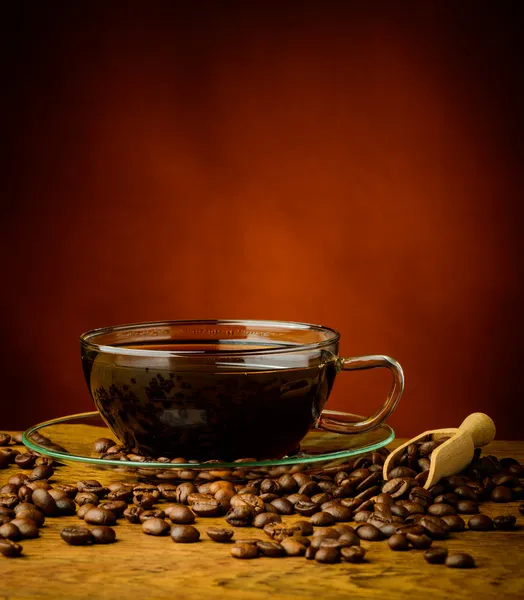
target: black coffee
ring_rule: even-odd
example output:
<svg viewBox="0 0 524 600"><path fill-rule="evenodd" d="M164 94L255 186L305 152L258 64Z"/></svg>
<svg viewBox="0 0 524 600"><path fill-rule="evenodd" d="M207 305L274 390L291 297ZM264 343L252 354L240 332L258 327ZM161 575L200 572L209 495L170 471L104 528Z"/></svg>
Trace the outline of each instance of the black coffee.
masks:
<svg viewBox="0 0 524 600"><path fill-rule="evenodd" d="M314 365L296 368L280 368L270 364L248 364L248 354L236 359L222 359L216 355L206 364L187 365L191 359L157 358L158 366L154 369L142 366L139 358L131 367L128 355L122 359L123 366L114 365L120 358L91 352L83 358L84 373L95 403L110 427L125 445L144 454L203 460L232 460L240 458L277 458L297 451L298 442L305 436L324 408L336 374L336 364L329 352L321 351ZM150 350L189 350L190 346L165 345L126 346ZM274 359L277 365L288 365L281 359ZM206 349L200 343L198 350Z"/></svg>

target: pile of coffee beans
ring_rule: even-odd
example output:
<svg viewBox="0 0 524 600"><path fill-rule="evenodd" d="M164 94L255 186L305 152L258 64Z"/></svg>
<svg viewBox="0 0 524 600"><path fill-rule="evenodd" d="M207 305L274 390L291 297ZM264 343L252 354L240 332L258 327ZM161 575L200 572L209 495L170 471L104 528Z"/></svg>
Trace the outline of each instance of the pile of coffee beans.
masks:
<svg viewBox="0 0 524 600"><path fill-rule="evenodd" d="M112 543L116 538L113 527L121 518L140 526L144 534L152 536L170 536L174 543L199 543L201 533L194 525L210 517L223 516L225 526L205 528L206 537L218 543L229 543L231 556L238 559L253 559L259 557L301 557L321 563L362 562L367 554L360 541L386 543L393 552L421 550L428 564L443 564L452 568L470 568L475 566L474 558L466 553L450 553L442 544L451 534L467 530L482 532L515 529L517 520L512 514L491 518L480 511L484 502L500 503L524 499L524 470L516 459L484 456L477 450L471 464L460 474L444 478L428 490L424 488L432 453L445 439L428 439L408 446L384 482L383 465L388 453L385 449L352 459L336 469L307 473L294 468L275 477L261 477L241 482L231 480L231 471L219 478L216 471L207 482L197 478L194 471L176 482L115 482L105 485L96 480L84 480L69 484L51 484L57 465L51 459L12 448L21 439L0 433L0 468L19 468L0 489L0 554L14 558L23 552L19 541L37 537L45 519L76 514L86 525L63 528L61 538L69 545L88 545ZM117 444L104 437L94 444L97 451L108 451ZM267 539L250 539L242 533L253 529L264 533ZM518 509L524 515L524 503Z"/></svg>

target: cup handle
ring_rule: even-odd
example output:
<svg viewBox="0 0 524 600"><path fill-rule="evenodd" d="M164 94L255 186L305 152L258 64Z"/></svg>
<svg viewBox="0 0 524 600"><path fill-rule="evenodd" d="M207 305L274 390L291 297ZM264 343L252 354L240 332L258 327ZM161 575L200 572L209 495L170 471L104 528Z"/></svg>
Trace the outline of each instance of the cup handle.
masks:
<svg viewBox="0 0 524 600"><path fill-rule="evenodd" d="M392 372L393 382L387 398L382 407L373 415L359 422L351 422L342 418L343 413L328 410L324 410L318 420L317 427L329 431L339 433L362 433L374 429L389 417L398 404L404 388L404 377L402 368L396 360L390 357L382 355L370 355L361 357L339 358L341 370L361 370L385 367Z"/></svg>

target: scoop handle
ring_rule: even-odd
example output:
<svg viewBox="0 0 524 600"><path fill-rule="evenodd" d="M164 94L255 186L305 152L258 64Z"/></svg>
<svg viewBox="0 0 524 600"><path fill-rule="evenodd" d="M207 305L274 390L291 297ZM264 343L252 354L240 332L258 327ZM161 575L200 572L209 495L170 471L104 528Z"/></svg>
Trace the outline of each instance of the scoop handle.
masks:
<svg viewBox="0 0 524 600"><path fill-rule="evenodd" d="M483 413L472 413L463 421L459 428L459 432L468 432L473 440L474 447L482 447L487 445L493 441L496 431L494 422L489 416Z"/></svg>

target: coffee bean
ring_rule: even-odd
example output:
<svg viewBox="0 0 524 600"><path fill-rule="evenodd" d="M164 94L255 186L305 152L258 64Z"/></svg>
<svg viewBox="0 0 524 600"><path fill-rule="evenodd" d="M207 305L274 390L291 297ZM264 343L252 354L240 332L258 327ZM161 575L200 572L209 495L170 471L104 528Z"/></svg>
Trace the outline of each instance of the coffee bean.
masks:
<svg viewBox="0 0 524 600"><path fill-rule="evenodd" d="M349 563L359 563L364 561L366 550L360 546L352 546L350 547L343 547L340 551L341 556L343 560Z"/></svg>
<svg viewBox="0 0 524 600"><path fill-rule="evenodd" d="M42 527L45 521L45 517L38 509L31 505L26 508L22 508L21 510L16 511L16 517L22 519L29 519L35 522L38 527Z"/></svg>
<svg viewBox="0 0 524 600"><path fill-rule="evenodd" d="M466 485L462 485L454 488L454 494L460 498L465 500L469 500L476 501L477 499L476 495L470 487Z"/></svg>
<svg viewBox="0 0 524 600"><path fill-rule="evenodd" d="M260 554L267 557L280 557L285 555L285 551L282 545L278 542L261 540L256 542L256 546Z"/></svg>
<svg viewBox="0 0 524 600"><path fill-rule="evenodd" d="M475 562L472 556L466 553L455 553L448 556L445 561L446 566L453 568L471 568L475 567Z"/></svg>
<svg viewBox="0 0 524 600"><path fill-rule="evenodd" d="M401 551L409 549L409 544L408 540L406 536L401 534L395 534L388 538L388 544L391 550L397 551Z"/></svg>
<svg viewBox="0 0 524 600"><path fill-rule="evenodd" d="M354 516L354 521L357 523L365 523L371 517L373 513L370 511L364 511L362 510L357 512Z"/></svg>
<svg viewBox="0 0 524 600"><path fill-rule="evenodd" d="M0 538L10 539L14 541L19 539L22 537L19 529L16 525L11 522L8 522L0 526Z"/></svg>
<svg viewBox="0 0 524 600"><path fill-rule="evenodd" d="M84 514L84 522L95 525L106 525L110 526L116 524L116 518L115 514L108 510L98 507L96 507L91 509Z"/></svg>
<svg viewBox="0 0 524 600"><path fill-rule="evenodd" d="M335 517L331 514L327 512L318 512L311 516L310 521L312 525L321 527L325 527L331 525L336 522Z"/></svg>
<svg viewBox="0 0 524 600"><path fill-rule="evenodd" d="M194 513L198 516L203 517L211 517L220 515L222 513L222 509L220 503L216 499L212 498L211 500L194 503L191 508Z"/></svg>
<svg viewBox="0 0 524 600"><path fill-rule="evenodd" d="M323 512L331 514L334 518L336 522L349 522L353 520L353 512L348 508L340 504L336 504L323 509Z"/></svg>
<svg viewBox="0 0 524 600"><path fill-rule="evenodd" d="M390 471L388 475L389 479L402 478L414 478L418 473L412 469L405 467L396 467Z"/></svg>
<svg viewBox="0 0 524 600"><path fill-rule="evenodd" d="M304 520L300 520L293 523L293 527L296 528L299 533L303 536L309 536L313 534L314 530L313 526L312 525L309 521Z"/></svg>
<svg viewBox="0 0 524 600"><path fill-rule="evenodd" d="M259 550L256 544L239 543L237 542L231 549L231 556L235 558L242 559L250 559L258 557Z"/></svg>
<svg viewBox="0 0 524 600"><path fill-rule="evenodd" d="M269 503L277 510L278 514L285 515L291 515L294 511L294 507L292 503L288 499L280 497L281 498L277 498Z"/></svg>
<svg viewBox="0 0 524 600"><path fill-rule="evenodd" d="M158 518L153 518L145 520L142 524L142 532L148 535L157 536L167 535L170 531L170 526L165 520Z"/></svg>
<svg viewBox="0 0 524 600"><path fill-rule="evenodd" d="M443 564L448 556L448 549L441 547L434 547L429 549L424 552L424 557L426 561L430 564Z"/></svg>
<svg viewBox="0 0 524 600"><path fill-rule="evenodd" d="M75 501L78 506L82 506L86 504L94 505L98 505L100 501L99 497L95 494L90 492L78 492L75 497Z"/></svg>
<svg viewBox="0 0 524 600"><path fill-rule="evenodd" d="M502 530L512 530L515 528L516 520L515 516L509 515L504 516L498 516L493 519L493 524L495 529Z"/></svg>
<svg viewBox="0 0 524 600"><path fill-rule="evenodd" d="M216 542L224 543L225 542L229 542L232 538L234 534L233 530L227 528L215 527L211 527L205 530L206 535L211 539Z"/></svg>
<svg viewBox="0 0 524 600"><path fill-rule="evenodd" d="M390 507L391 514L394 516L397 516L402 518L406 518L409 514L407 510L403 506L396 504L395 504Z"/></svg>
<svg viewBox="0 0 524 600"><path fill-rule="evenodd" d="M357 535L362 539L368 541L378 541L383 539L383 535L379 529L373 525L367 523L358 527L356 531Z"/></svg>
<svg viewBox="0 0 524 600"><path fill-rule="evenodd" d="M339 548L327 547L320 547L316 552L314 558L315 561L321 563L332 564L338 562L340 558L340 552Z"/></svg>
<svg viewBox="0 0 524 600"><path fill-rule="evenodd" d="M390 479L383 485L382 492L388 494L393 498L399 498L409 491L411 487L408 480L404 478L396 478Z"/></svg>
<svg viewBox="0 0 524 600"><path fill-rule="evenodd" d="M290 537L282 539L280 543L283 548L285 552L288 556L303 556L306 551L306 545L301 542L300 540L305 538L299 538Z"/></svg>
<svg viewBox="0 0 524 600"><path fill-rule="evenodd" d="M77 487L69 484L56 484L54 487L55 490L63 492L66 495L70 498L75 499L76 496L78 492Z"/></svg>
<svg viewBox="0 0 524 600"><path fill-rule="evenodd" d="M389 538L393 535L397 533L397 524L393 523L387 523L383 525L379 527L379 528L381 532L385 538Z"/></svg>
<svg viewBox="0 0 524 600"><path fill-rule="evenodd" d="M247 506L251 511L254 516L260 513L265 512L265 506L263 501L259 497L254 494L248 493L240 493L231 498L231 507L240 507Z"/></svg>
<svg viewBox="0 0 524 600"><path fill-rule="evenodd" d="M431 493L427 490L422 487L418 486L410 490L409 496L409 500L422 506L427 509L434 502Z"/></svg>
<svg viewBox="0 0 524 600"><path fill-rule="evenodd" d="M318 549L311 546L307 548L305 552L305 556L306 560L313 560Z"/></svg>
<svg viewBox="0 0 524 600"><path fill-rule="evenodd" d="M462 514L475 514L479 512L479 510L477 502L469 500L460 500L457 504L456 509L457 513Z"/></svg>
<svg viewBox="0 0 524 600"><path fill-rule="evenodd" d="M450 505L456 507L458 502L460 501L460 497L452 492L447 492L449 493L442 494L438 496L433 500L436 505L441 503Z"/></svg>
<svg viewBox="0 0 524 600"><path fill-rule="evenodd" d="M111 439L102 437L104 438L98 438L93 444L93 448L94 452L101 453L105 453L112 447L116 445L116 442Z"/></svg>
<svg viewBox="0 0 524 600"><path fill-rule="evenodd" d="M192 543L197 542L200 538L200 533L194 526L190 525L174 525L171 529L171 537L174 542L183 543Z"/></svg>
<svg viewBox="0 0 524 600"><path fill-rule="evenodd" d="M46 516L53 516L58 513L58 509L56 503L54 499L49 493L49 492L43 489L37 489L33 491L32 497L32 501L35 506Z"/></svg>
<svg viewBox="0 0 524 600"><path fill-rule="evenodd" d="M477 514L469 519L468 524L468 528L473 531L488 531L493 529L493 523L492 519L488 516L484 514Z"/></svg>
<svg viewBox="0 0 524 600"><path fill-rule="evenodd" d="M409 515L420 514L425 514L425 507L420 504L416 502L409 501L405 501L402 505L403 508L407 511ZM429 508L428 511L429 513Z"/></svg>
<svg viewBox="0 0 524 600"><path fill-rule="evenodd" d="M134 504L141 507L145 510L149 510L154 506L158 499L152 494L148 492L143 492L141 491L134 494L133 501Z"/></svg>
<svg viewBox="0 0 524 600"><path fill-rule="evenodd" d="M12 558L17 557L21 555L24 548L19 544L7 539L0 539L0 552L3 556Z"/></svg>
<svg viewBox="0 0 524 600"><path fill-rule="evenodd" d="M114 513L117 518L122 517L124 512L127 508L127 504L123 501L117 501L113 501L105 502L99 505L99 508L104 508L102 509L108 510Z"/></svg>
<svg viewBox="0 0 524 600"><path fill-rule="evenodd" d="M110 527L106 526L96 526L91 530L91 534L93 539L93 543L100 544L108 544L116 542L116 534L114 530Z"/></svg>
<svg viewBox="0 0 524 600"><path fill-rule="evenodd" d="M76 486L79 492L90 492L95 494L99 497L103 497L107 493L108 489L100 484L97 480L83 480L78 482L77 482Z"/></svg>
<svg viewBox="0 0 524 600"><path fill-rule="evenodd" d="M460 516L456 515L446 515L440 518L448 525L450 532L457 532L464 531L465 527L465 522Z"/></svg>
<svg viewBox="0 0 524 600"><path fill-rule="evenodd" d="M164 511L160 509L150 509L152 510L140 512L139 519L140 523L143 523L148 520L156 518L161 519L165 519L166 515Z"/></svg>
<svg viewBox="0 0 524 600"><path fill-rule="evenodd" d="M313 502L307 501L298 501L294 506L295 512L303 516L307 516L309 517L319 511L319 505Z"/></svg>
<svg viewBox="0 0 524 600"><path fill-rule="evenodd" d="M93 542L93 538L91 532L88 528L82 527L65 527L60 533L61 538L68 544L77 546L90 544Z"/></svg>
<svg viewBox="0 0 524 600"><path fill-rule="evenodd" d="M439 517L450 515L455 515L456 513L455 509L451 505L443 503L435 503L428 507L428 514Z"/></svg>
<svg viewBox="0 0 524 600"><path fill-rule="evenodd" d="M505 486L499 486L494 488L494 489L491 493L490 497L493 502L502 503L510 502L512 499L512 494L511 489Z"/></svg>
<svg viewBox="0 0 524 600"><path fill-rule="evenodd" d="M17 517L11 521L11 524L16 526L18 528L20 535L22 539L30 539L39 537L39 533L37 524L34 520L22 517Z"/></svg>
<svg viewBox="0 0 524 600"><path fill-rule="evenodd" d="M29 480L32 481L41 480L45 480L49 479L53 476L54 472L54 468L44 465L41 465L34 467L29 476Z"/></svg>
<svg viewBox="0 0 524 600"><path fill-rule="evenodd" d="M76 505L74 500L65 495L55 500L58 512L60 516L74 515L76 511Z"/></svg>
<svg viewBox="0 0 524 600"><path fill-rule="evenodd" d="M406 536L407 539L412 546L417 549L428 549L432 544L432 538L427 535L423 534L419 535L411 533L407 533Z"/></svg>
<svg viewBox="0 0 524 600"><path fill-rule="evenodd" d="M282 523L270 523L263 527L264 533L269 537L278 541L280 541L285 538L293 536L297 533L301 533L300 528L294 525L290 526L287 526Z"/></svg>
<svg viewBox="0 0 524 600"><path fill-rule="evenodd" d="M369 500L375 496L379 493L380 493L380 488L379 486L376 486L369 488L355 496L355 499L358 500L364 501Z"/></svg>
<svg viewBox="0 0 524 600"><path fill-rule="evenodd" d="M283 520L279 514L266 512L267 513L261 513L257 515L253 521L253 526L257 528L262 529L270 523L279 523Z"/></svg>
<svg viewBox="0 0 524 600"><path fill-rule="evenodd" d="M78 508L76 512L77 516L81 519L83 519L86 513L93 508L96 508L96 505L87 503L89 504L84 504Z"/></svg>
<svg viewBox="0 0 524 600"><path fill-rule="evenodd" d="M168 518L175 524L193 524L195 521L195 516L193 512L186 506L182 504L174 504L165 509L165 513Z"/></svg>
<svg viewBox="0 0 524 600"><path fill-rule="evenodd" d="M253 512L249 505L239 505L237 506L233 506L228 512L226 516L226 522L235 527L243 527L248 526L252 523L253 519Z"/></svg>
<svg viewBox="0 0 524 600"><path fill-rule="evenodd" d="M10 443L11 439L11 437L9 434L5 433L0 433L0 446L6 446Z"/></svg>
<svg viewBox="0 0 524 600"><path fill-rule="evenodd" d="M446 539L449 535L449 528L445 522L441 519L439 517L427 515L420 520L419 525L424 529L426 534L430 536L433 539Z"/></svg>
<svg viewBox="0 0 524 600"><path fill-rule="evenodd" d="M37 455L33 454L29 452L24 452L26 453L21 453L15 456L14 461L17 466L22 469L31 469L34 467L36 459L37 459Z"/></svg>

